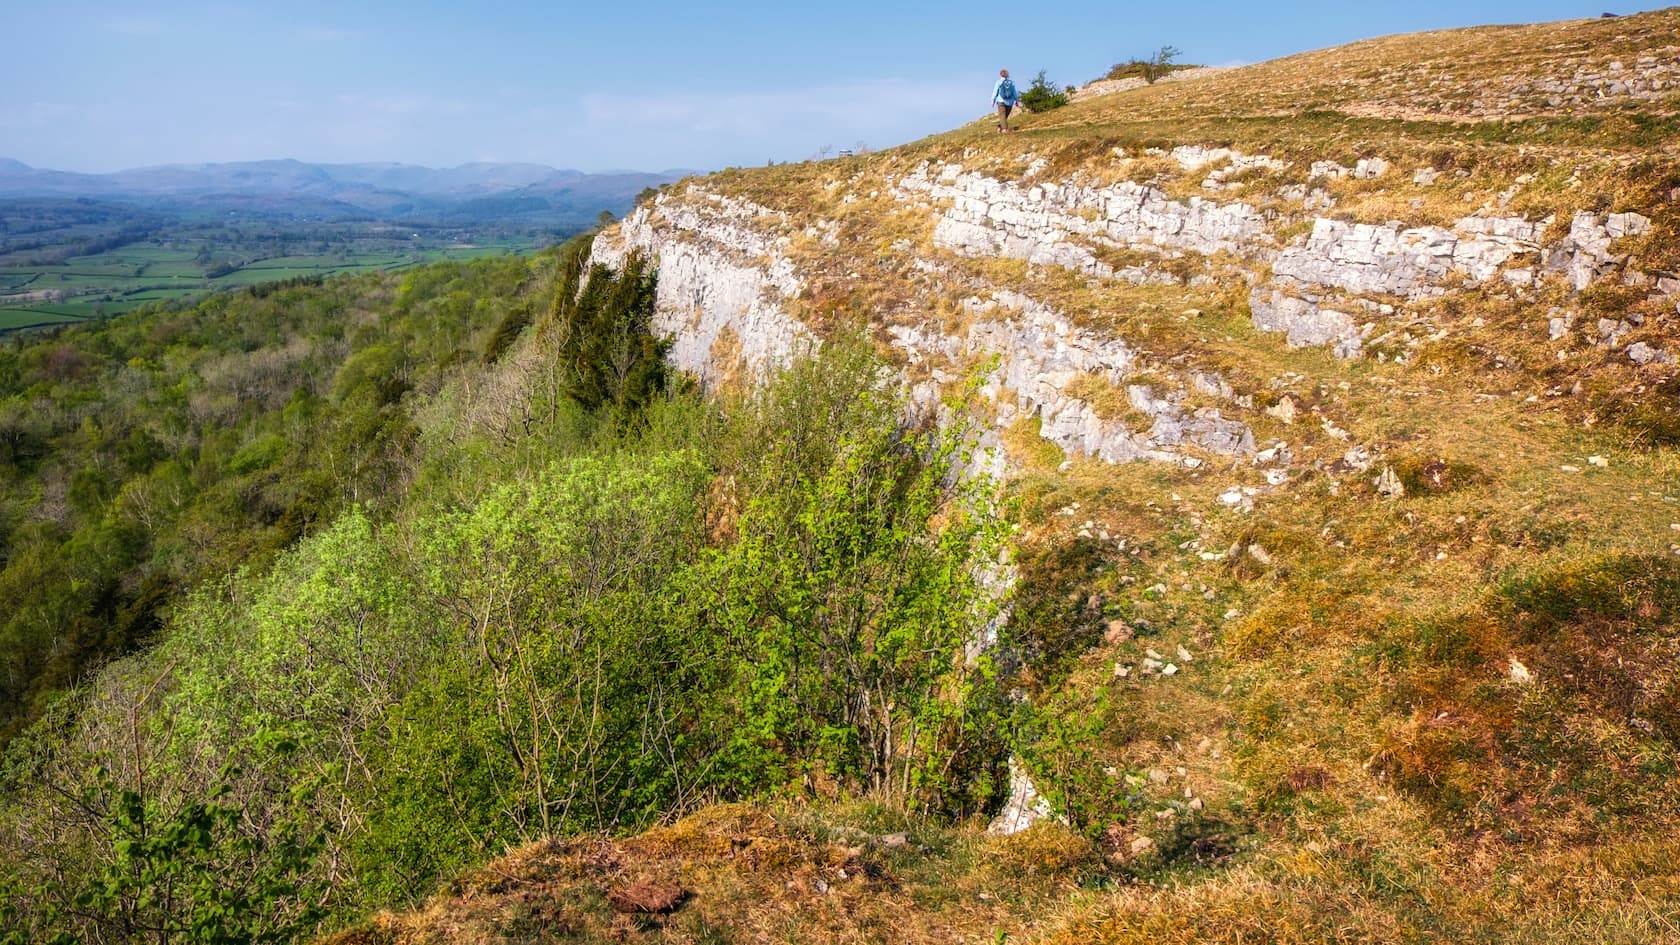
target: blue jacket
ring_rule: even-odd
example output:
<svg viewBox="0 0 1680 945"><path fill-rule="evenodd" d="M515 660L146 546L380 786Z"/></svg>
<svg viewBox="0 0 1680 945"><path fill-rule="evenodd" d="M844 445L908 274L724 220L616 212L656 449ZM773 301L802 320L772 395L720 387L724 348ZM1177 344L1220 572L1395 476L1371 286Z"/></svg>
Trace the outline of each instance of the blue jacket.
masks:
<svg viewBox="0 0 1680 945"><path fill-rule="evenodd" d="M1017 86L1016 90L1016 94L1006 99L1003 96L1003 87L1006 80L1000 77L995 86L994 85L993 104L1001 104L1011 106L1017 104L1019 97L1019 91Z"/></svg>

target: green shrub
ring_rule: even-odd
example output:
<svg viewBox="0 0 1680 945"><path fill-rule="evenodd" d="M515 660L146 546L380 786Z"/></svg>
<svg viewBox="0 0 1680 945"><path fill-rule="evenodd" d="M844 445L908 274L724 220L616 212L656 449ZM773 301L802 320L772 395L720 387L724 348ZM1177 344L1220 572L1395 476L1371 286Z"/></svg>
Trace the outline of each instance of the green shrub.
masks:
<svg viewBox="0 0 1680 945"><path fill-rule="evenodd" d="M196 921L197 900L160 902L149 884L191 889L213 911L252 886L225 887L224 847L254 863L284 854L260 879L264 898L290 904L292 883L334 917L418 901L444 877L510 845L587 830L635 828L708 802L781 792L854 792L920 810L979 813L995 798L1008 703L990 660L965 648L996 608L980 579L1004 533L989 496L957 482L958 438L900 425L901 406L866 340L835 339L732 404L661 392L637 310L652 297L651 271L586 272L577 265L553 313L525 335L554 370L538 382L564 411L532 410L518 434L459 425L409 448L430 450L411 492L391 492L393 506L348 504L288 552L192 594L174 610L156 648L110 665L55 716L17 739L0 779L0 921L27 925L42 942L81 921L23 891L60 876L66 904L91 883L114 890L111 910L158 901L160 927ZM297 410L352 408L378 432L385 420L413 430L407 405L424 392L380 390L424 367L397 344L370 343L336 370L338 398L296 402ZM77 793L91 769L117 771L109 796L143 796L149 824L179 812L185 826L144 863L98 846L112 828ZM65 558L123 553L126 532L70 540L75 555L17 554L5 580L64 587ZM231 431L211 445L250 478L293 474L277 434L257 434L246 446ZM168 459L116 500L136 518L157 517L189 473ZM405 276L410 318L443 317L425 272ZM589 351L625 356L604 374L588 370ZM245 772L224 801L216 771L236 765ZM251 733L286 732L285 753ZM255 907L224 916L247 924L266 918Z"/></svg>
<svg viewBox="0 0 1680 945"><path fill-rule="evenodd" d="M957 440L901 428L897 402L878 384L882 365L862 340L827 344L820 358L797 364L771 383L750 424L753 461L743 469L745 499L736 541L711 560L704 584L711 632L729 641L735 665L721 710L733 719L729 744L717 762L764 788L808 770L821 779L946 810L973 811L989 801L1002 705L988 661L964 659L964 645L994 606L975 575L995 553L1002 533L988 497L952 482Z"/></svg>
<svg viewBox="0 0 1680 945"><path fill-rule="evenodd" d="M1020 97L1020 103L1032 112L1037 113L1061 107L1069 103L1071 88L1059 89L1047 79L1045 71L1040 69L1029 88Z"/></svg>
<svg viewBox="0 0 1680 945"><path fill-rule="evenodd" d="M1091 693L1063 690L1042 696L1037 703L1023 703L1017 710L1012 743L1041 793L1072 828L1094 839L1111 824L1126 822L1142 797L1140 789L1128 780L1130 773L1123 755L1110 749L1095 750L1097 746L1123 745L1137 728L1128 705L1104 687Z"/></svg>
<svg viewBox="0 0 1680 945"><path fill-rule="evenodd" d="M83 810L98 816L98 831L82 852L91 861L79 880L54 877L31 888L0 880L0 945L49 942L53 945L111 941L190 945L283 944L311 935L324 914L318 901L325 884L313 868L324 847L324 833L292 819L255 827L231 795L241 772L230 767L200 796L167 803L158 797L118 786L109 773L99 769L77 798Z"/></svg>

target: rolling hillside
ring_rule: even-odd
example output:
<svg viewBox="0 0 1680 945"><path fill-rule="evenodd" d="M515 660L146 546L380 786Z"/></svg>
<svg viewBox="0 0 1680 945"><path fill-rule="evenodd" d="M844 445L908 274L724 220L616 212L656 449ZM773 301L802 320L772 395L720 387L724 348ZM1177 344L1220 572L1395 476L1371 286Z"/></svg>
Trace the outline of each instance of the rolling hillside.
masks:
<svg viewBox="0 0 1680 945"><path fill-rule="evenodd" d="M863 319L925 416L975 425L973 468L996 474L1021 526L1007 580L1013 586L1007 644L1028 667L1015 689L1027 710L1008 821L947 824L814 796L746 814L718 810L635 839L573 841L523 850L442 892L423 913L384 916L336 942L529 941L1658 942L1680 937L1680 663L1680 315L1680 12L1392 37L1074 102L998 136L988 120L875 156L719 174L669 188L596 241L597 260L644 250L659 259L659 329L674 335L673 361L722 391ZM648 891L682 891L644 908Z"/></svg>

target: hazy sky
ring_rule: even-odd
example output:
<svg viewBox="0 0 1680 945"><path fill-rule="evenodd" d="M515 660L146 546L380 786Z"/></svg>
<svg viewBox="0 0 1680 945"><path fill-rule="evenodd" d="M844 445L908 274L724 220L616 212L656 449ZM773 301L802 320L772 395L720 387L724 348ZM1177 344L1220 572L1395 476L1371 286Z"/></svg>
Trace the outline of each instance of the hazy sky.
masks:
<svg viewBox="0 0 1680 945"><path fill-rule="evenodd" d="M97 172L151 164L293 157L309 161L401 161L446 167L470 161L527 161L585 169L710 168L808 157L822 144L888 146L955 126L984 112L999 66L1027 78L1042 67L1057 84L1088 82L1113 63L1172 44L1190 61L1214 64L1250 62L1381 34L1496 22L1529 22L1658 8L1661 2L1625 6L1614 0L1537 0L1271 3L1254 0L1057 0L1051 3L840 0L829 2L460 2L353 0L252 3L0 0L0 155L43 167Z"/></svg>

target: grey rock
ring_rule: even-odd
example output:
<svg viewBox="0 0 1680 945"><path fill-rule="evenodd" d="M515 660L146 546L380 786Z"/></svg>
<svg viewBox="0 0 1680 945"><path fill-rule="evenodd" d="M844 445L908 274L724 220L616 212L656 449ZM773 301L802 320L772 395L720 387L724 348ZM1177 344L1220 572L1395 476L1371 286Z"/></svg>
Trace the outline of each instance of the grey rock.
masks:
<svg viewBox="0 0 1680 945"><path fill-rule="evenodd" d="M1317 303L1303 298L1284 295L1281 291L1273 290L1268 294L1257 288L1251 295L1250 302L1252 323L1261 330L1284 333L1289 346L1337 345L1338 349L1350 345L1357 348L1358 330L1349 315L1338 310L1323 308Z"/></svg>
<svg viewBox="0 0 1680 945"><path fill-rule="evenodd" d="M1629 345L1626 352L1630 360L1636 364L1643 366L1654 363L1663 364L1672 364L1675 360L1674 356L1642 341Z"/></svg>
<svg viewBox="0 0 1680 945"><path fill-rule="evenodd" d="M1388 499L1398 499L1404 497L1405 493L1404 485L1391 467L1385 465L1374 483L1378 494Z"/></svg>
<svg viewBox="0 0 1680 945"><path fill-rule="evenodd" d="M1273 265L1274 280L1284 285L1335 288L1363 295L1393 295L1412 297L1439 293L1438 284L1455 271L1478 283L1488 280L1513 258L1538 251L1534 240L1543 226L1517 218L1464 218L1451 230L1441 227L1401 228L1395 225L1380 226L1317 218L1305 245L1284 249Z"/></svg>
<svg viewBox="0 0 1680 945"><path fill-rule="evenodd" d="M1633 330L1634 326L1624 320L1616 320L1605 318L1599 318L1596 326L1602 343L1606 344L1613 348L1618 346L1622 337Z"/></svg>
<svg viewBox="0 0 1680 945"><path fill-rule="evenodd" d="M1381 158L1359 159L1353 172L1353 176L1357 179L1377 179L1387 174L1391 167L1390 163Z"/></svg>
<svg viewBox="0 0 1680 945"><path fill-rule="evenodd" d="M1240 252L1265 231L1264 215L1245 203L1222 204L1196 197L1181 202L1152 187L1129 181L1103 186L1086 185L1076 180L1052 187L1029 187L965 171L958 165L929 165L921 166L895 185L902 196L945 203L933 232L935 244L966 255L1007 257L1084 272L1103 278L1172 282L1163 274L1135 270L1119 273L1097 260L1092 247L1108 244L1150 249ZM1271 159L1250 157L1248 166L1259 166Z"/></svg>
<svg viewBox="0 0 1680 945"><path fill-rule="evenodd" d="M988 833L996 835L1012 835L1025 830L1037 823L1054 817L1054 813L1047 799L1041 795L1028 774L1012 755L1008 761L1010 793L1004 807L988 826Z"/></svg>
<svg viewBox="0 0 1680 945"><path fill-rule="evenodd" d="M1612 239L1618 239L1627 236L1635 236L1642 235L1650 230L1652 220L1638 213L1627 212L1608 215L1604 226L1606 234Z"/></svg>
<svg viewBox="0 0 1680 945"><path fill-rule="evenodd" d="M692 186L678 198L662 193L651 207L640 207L615 229L595 239L590 262L619 266L630 251L640 250L656 258L659 269L655 328L673 340L670 359L677 367L706 379L722 366L712 364L715 347L726 334L733 334L748 369L760 369L785 363L799 351L815 344L815 337L802 323L784 312L783 303L798 296L803 287L780 243L763 231L781 216L744 200L722 197Z"/></svg>
<svg viewBox="0 0 1680 945"><path fill-rule="evenodd" d="M1094 377L1108 384L1122 386L1136 369L1136 355L1124 342L1077 327L1064 316L1016 292L999 292L990 300L971 299L964 303L974 320L963 337L944 336L931 326L889 326L888 333L910 361L933 356L956 362L994 360L998 366L978 388L978 394L997 403L997 427L1006 428L1022 416L1037 416L1041 435L1069 453L1115 462L1143 459L1176 460L1182 446L1193 445L1223 454L1239 454L1253 450L1252 434L1245 424L1227 419L1211 408L1188 414L1174 397L1154 398L1151 388L1133 385L1126 392L1133 409L1151 419L1148 430L1131 429L1120 419L1100 417L1093 405L1068 393L1077 379ZM1229 385L1213 374L1199 371L1203 387L1229 398ZM937 403L937 388L915 395L926 403Z"/></svg>
<svg viewBox="0 0 1680 945"><path fill-rule="evenodd" d="M1354 171L1334 161L1326 161L1312 162L1309 171L1309 180L1324 179L1339 179L1351 175Z"/></svg>

